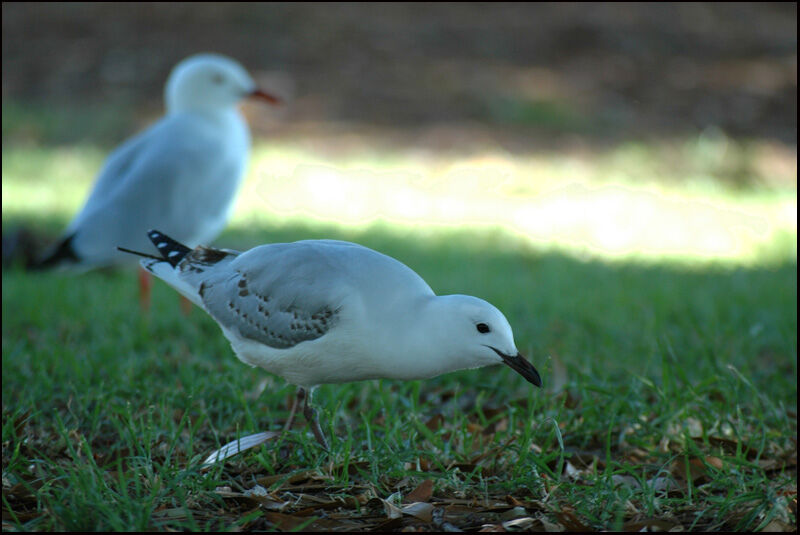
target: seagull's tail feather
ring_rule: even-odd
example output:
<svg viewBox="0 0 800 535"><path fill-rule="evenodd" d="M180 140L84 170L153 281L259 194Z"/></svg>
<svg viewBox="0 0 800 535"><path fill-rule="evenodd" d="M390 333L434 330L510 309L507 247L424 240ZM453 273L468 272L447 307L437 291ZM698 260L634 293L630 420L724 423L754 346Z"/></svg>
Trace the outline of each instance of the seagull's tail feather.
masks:
<svg viewBox="0 0 800 535"><path fill-rule="evenodd" d="M54 268L59 266L73 264L80 262L80 259L74 249L73 242L75 235L71 234L63 239L47 251L43 258L34 263L29 267L33 270L45 270Z"/></svg>
<svg viewBox="0 0 800 535"><path fill-rule="evenodd" d="M199 290L202 282L196 283L193 277L186 276L189 272L182 271L179 267L174 267L166 260L152 260L144 258L140 260L140 265L145 269L171 286L180 293L195 304L203 308L202 299Z"/></svg>
<svg viewBox="0 0 800 535"><path fill-rule="evenodd" d="M218 249L202 246L191 249L157 230L150 230L148 236L162 257L152 256L128 250L123 251L146 257L140 260L141 266L174 288L192 302L203 308L201 291L203 283L208 277L211 271L219 264L229 261L238 256L239 252L230 250Z"/></svg>
<svg viewBox="0 0 800 535"><path fill-rule="evenodd" d="M159 257L142 258L139 263L143 268L163 280L191 301L202 308L202 302L198 290L199 284L194 284L190 277L187 281L186 272L178 266L193 250L158 230L149 230L146 234L161 256Z"/></svg>

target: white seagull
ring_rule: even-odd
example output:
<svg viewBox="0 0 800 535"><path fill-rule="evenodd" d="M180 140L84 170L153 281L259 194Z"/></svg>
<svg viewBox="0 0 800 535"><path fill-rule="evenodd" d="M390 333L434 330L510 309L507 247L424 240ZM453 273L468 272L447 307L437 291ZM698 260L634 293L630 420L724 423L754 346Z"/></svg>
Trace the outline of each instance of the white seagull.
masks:
<svg viewBox="0 0 800 535"><path fill-rule="evenodd" d="M311 392L317 385L383 378L408 380L428 378L452 371L505 363L534 385L541 386L540 373L518 352L509 323L498 309L480 298L464 295L437 296L420 276L400 261L354 243L330 240L312 240L262 245L244 252L200 246L192 250L155 229L147 234L160 253L159 257L122 249L144 257L140 264L206 311L220 326L239 359L252 366L258 366L300 387L286 429L290 427L299 401L305 398L305 415L318 442L327 449L327 443L310 402Z"/></svg>
<svg viewBox="0 0 800 535"><path fill-rule="evenodd" d="M149 128L124 142L109 155L82 209L69 225L59 242L52 247L36 268L67 266L83 270L126 262L131 257L115 250L120 244L135 248L150 247L145 237L148 229L159 228L192 246L213 240L224 228L243 177L249 155L250 133L237 105L244 97L253 97L275 104L279 99L260 90L245 69L234 60L217 54L198 54L183 60L172 70L165 87L166 114Z"/></svg>

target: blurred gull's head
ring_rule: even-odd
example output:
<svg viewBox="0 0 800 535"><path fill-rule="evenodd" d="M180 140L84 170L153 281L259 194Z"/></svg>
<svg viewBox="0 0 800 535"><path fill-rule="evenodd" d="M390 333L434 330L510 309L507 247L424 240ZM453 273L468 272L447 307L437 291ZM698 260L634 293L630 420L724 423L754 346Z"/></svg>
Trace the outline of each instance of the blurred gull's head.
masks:
<svg viewBox="0 0 800 535"><path fill-rule="evenodd" d="M185 59L175 66L168 79L165 89L166 108L168 113L190 110L203 111L216 111L234 106L244 97L256 97L274 104L278 99L258 89L251 76L238 62L219 54L198 54Z"/></svg>

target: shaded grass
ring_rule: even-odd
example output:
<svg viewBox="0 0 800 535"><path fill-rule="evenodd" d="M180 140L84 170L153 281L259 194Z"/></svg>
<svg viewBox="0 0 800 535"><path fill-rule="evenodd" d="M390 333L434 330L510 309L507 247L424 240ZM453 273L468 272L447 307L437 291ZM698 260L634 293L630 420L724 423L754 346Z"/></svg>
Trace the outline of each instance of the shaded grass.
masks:
<svg viewBox="0 0 800 535"><path fill-rule="evenodd" d="M152 310L144 316L137 309L135 278L128 272L92 273L78 277L3 271L3 412L4 528L57 530L150 529L286 529L293 527L366 529L386 520L380 500L396 492L406 493L424 479L434 480L434 502L446 508L449 520L465 530L502 522L513 496L533 518L573 529L633 529L641 522L658 521L693 529L757 529L774 520L797 523L790 502L796 495L796 262L757 267L659 265L576 260L564 255L538 252L501 233L450 232L421 238L380 226L358 231L329 227L282 226L276 229L232 229L217 242L244 248L257 243L317 237L352 239L398 258L419 272L438 293L469 293L485 298L503 310L514 328L517 345L540 368L546 388L537 391L504 367L460 372L421 382L378 381L320 387L314 399L332 443L330 453L322 452L304 428L202 473L197 464L208 452L240 435L282 426L293 390L279 379L239 363L215 323L198 310L183 318L174 291L156 282ZM346 521L311 506L282 509L300 522L294 525L262 503L260 509L243 499L220 498L217 487L248 490L258 483L284 499L302 501L303 496L350 499ZM409 517L384 528L425 524ZM470 504L470 514L460 514L458 499Z"/></svg>

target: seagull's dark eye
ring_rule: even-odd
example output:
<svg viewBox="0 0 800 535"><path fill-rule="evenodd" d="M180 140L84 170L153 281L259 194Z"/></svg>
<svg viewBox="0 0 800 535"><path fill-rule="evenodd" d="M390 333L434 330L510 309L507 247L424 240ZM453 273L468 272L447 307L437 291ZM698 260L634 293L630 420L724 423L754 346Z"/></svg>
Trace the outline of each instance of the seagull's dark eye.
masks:
<svg viewBox="0 0 800 535"><path fill-rule="evenodd" d="M487 324L483 323L477 323L476 328L479 332L483 334L488 333L490 332L490 328Z"/></svg>
<svg viewBox="0 0 800 535"><path fill-rule="evenodd" d="M212 81L213 83L218 85L224 83L224 76L218 73L216 73L212 75Z"/></svg>

